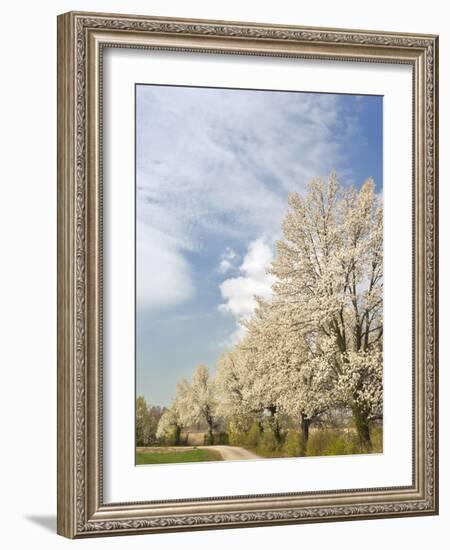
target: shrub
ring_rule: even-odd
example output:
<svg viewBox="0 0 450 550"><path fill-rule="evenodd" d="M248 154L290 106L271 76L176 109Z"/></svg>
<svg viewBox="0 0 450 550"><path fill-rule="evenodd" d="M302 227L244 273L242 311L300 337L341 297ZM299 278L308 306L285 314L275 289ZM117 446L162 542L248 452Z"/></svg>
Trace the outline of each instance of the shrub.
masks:
<svg viewBox="0 0 450 550"><path fill-rule="evenodd" d="M383 451L383 431L382 426L377 425L372 428L371 432L372 452L377 453L382 453Z"/></svg>
<svg viewBox="0 0 450 550"><path fill-rule="evenodd" d="M352 453L352 443L350 439L343 434L335 434L330 440L324 451L324 455L329 456L344 455Z"/></svg>
<svg viewBox="0 0 450 550"><path fill-rule="evenodd" d="M243 422L238 419L233 418L228 420L227 424L228 444L238 446L242 446L247 444L246 439L249 428L250 429L251 425L249 422L246 430L245 422Z"/></svg>
<svg viewBox="0 0 450 550"><path fill-rule="evenodd" d="M283 446L283 451L286 456L291 457L304 456L304 450L302 447L301 437L298 431L294 430L289 430L288 435L287 433L286 439Z"/></svg>
<svg viewBox="0 0 450 550"><path fill-rule="evenodd" d="M249 430L245 435L244 439L245 445L254 448L258 447L261 441L262 436L259 424L257 422L253 422Z"/></svg>
<svg viewBox="0 0 450 550"><path fill-rule="evenodd" d="M219 445L229 445L229 438L228 433L224 432L219 432L214 434L214 444Z"/></svg>
<svg viewBox="0 0 450 550"><path fill-rule="evenodd" d="M307 445L307 456L323 456L338 455L355 454L360 452L355 435L333 429L328 429L319 429L311 433Z"/></svg>
<svg viewBox="0 0 450 550"><path fill-rule="evenodd" d="M274 434L272 430L266 428L260 436L259 446L263 452L272 452L278 450L278 443Z"/></svg>
<svg viewBox="0 0 450 550"><path fill-rule="evenodd" d="M169 446L173 446L177 444L176 438L177 440L176 433L176 429L175 427L171 427L166 430L164 439L163 440L165 445Z"/></svg>
<svg viewBox="0 0 450 550"><path fill-rule="evenodd" d="M238 446L242 444L242 434L237 425L231 418L227 423L227 429L229 440L229 444L232 445L236 445Z"/></svg>
<svg viewBox="0 0 450 550"><path fill-rule="evenodd" d="M325 456L325 450L331 441L330 435L328 430L323 429L319 429L316 431L311 431L309 437L307 445L306 454L308 456Z"/></svg>

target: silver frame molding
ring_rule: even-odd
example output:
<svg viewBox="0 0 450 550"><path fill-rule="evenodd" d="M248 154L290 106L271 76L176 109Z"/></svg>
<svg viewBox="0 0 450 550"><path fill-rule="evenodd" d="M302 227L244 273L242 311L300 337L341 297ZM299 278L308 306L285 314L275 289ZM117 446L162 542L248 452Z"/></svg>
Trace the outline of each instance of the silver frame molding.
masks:
<svg viewBox="0 0 450 550"><path fill-rule="evenodd" d="M58 523L58 533L70 538L94 536L222 528L438 514L438 242L438 164L438 36L246 23L71 12L58 16ZM152 501L133 503L104 504L102 490L102 103L102 52L104 47L126 47L214 53L410 64L413 69L413 225L414 294L413 333L413 485L406 487L239 496L170 501Z"/></svg>

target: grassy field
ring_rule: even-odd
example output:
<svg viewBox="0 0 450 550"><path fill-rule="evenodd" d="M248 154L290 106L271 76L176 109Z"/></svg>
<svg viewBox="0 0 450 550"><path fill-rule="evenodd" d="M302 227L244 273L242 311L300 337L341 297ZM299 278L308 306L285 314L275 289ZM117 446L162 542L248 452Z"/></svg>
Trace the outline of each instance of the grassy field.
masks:
<svg viewBox="0 0 450 550"><path fill-rule="evenodd" d="M218 452L201 449L190 449L182 451L154 452L149 451L145 452L136 452L136 465L155 464L178 463L213 461L223 460Z"/></svg>

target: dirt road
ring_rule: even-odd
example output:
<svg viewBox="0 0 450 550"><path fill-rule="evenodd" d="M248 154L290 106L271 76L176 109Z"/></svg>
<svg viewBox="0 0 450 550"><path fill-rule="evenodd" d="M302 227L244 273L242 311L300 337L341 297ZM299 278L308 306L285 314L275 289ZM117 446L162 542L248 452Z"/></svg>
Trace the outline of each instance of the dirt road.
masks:
<svg viewBox="0 0 450 550"><path fill-rule="evenodd" d="M264 458L248 450L241 447L224 445L216 445L212 446L200 446L197 448L202 449L211 450L219 452L224 460L236 460L259 459Z"/></svg>

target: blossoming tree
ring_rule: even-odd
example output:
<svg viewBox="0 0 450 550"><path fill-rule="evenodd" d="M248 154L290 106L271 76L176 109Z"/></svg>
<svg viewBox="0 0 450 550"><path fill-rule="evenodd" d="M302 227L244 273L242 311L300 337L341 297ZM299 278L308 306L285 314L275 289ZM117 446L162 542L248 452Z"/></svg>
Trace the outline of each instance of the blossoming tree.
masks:
<svg viewBox="0 0 450 550"><path fill-rule="evenodd" d="M331 174L326 184L319 177L312 181L304 198L295 192L289 196L289 211L283 222L283 239L278 242L277 253L271 271L276 277L274 306L278 308L291 328L296 328L310 344L312 363L332 371L335 384L332 393L334 401L351 409L362 447L370 448L370 422L381 415L382 399L382 333L383 246L382 205L376 194L373 180L367 180L359 190L339 185L335 174Z"/></svg>
<svg viewBox="0 0 450 550"><path fill-rule="evenodd" d="M246 330L242 339L219 359L216 378L212 379L207 368L201 365L195 371L190 383L184 380L177 386L177 394L171 409L164 414L159 423L163 434L164 426L186 426L201 421L207 423L210 442L219 416L232 420L246 430L255 420L260 424L267 419L277 443L282 441L281 418L288 418L301 428L302 448L306 448L311 424L326 414L341 411L352 415L362 450L371 450L371 422L382 417L383 394L382 373L383 326L382 315L383 272L383 209L373 181L369 178L360 189L340 185L335 174L331 174L326 182L319 178L312 180L304 196L294 193L288 196L288 211L282 225L282 238L277 244L276 256L268 270L274 281L271 299L255 297L257 305L251 317L242 323Z"/></svg>

